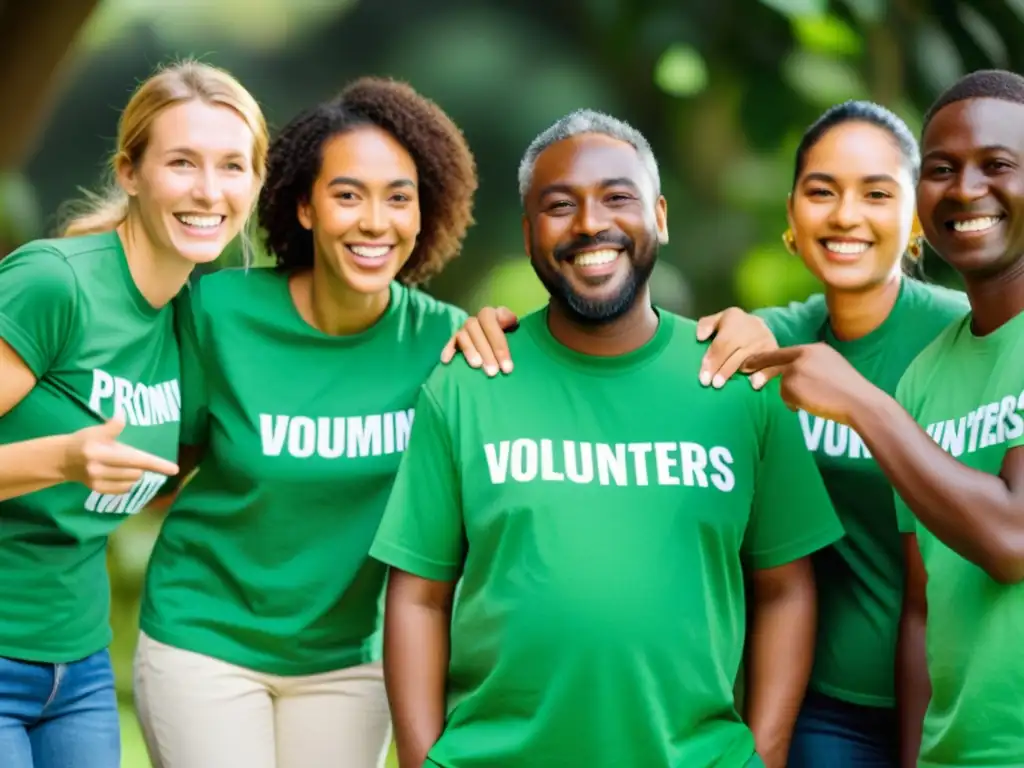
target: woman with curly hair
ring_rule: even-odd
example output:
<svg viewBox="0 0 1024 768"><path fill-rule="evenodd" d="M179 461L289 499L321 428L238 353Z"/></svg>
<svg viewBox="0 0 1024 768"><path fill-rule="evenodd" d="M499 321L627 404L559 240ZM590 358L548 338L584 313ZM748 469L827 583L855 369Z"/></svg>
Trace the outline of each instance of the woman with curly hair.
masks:
<svg viewBox="0 0 1024 768"><path fill-rule="evenodd" d="M472 201L477 185L474 159L460 131L438 107L402 83L365 77L292 121L271 145L267 180L257 210L278 267L273 269L223 270L194 281L180 307L183 357L182 474L199 469L176 497L152 554L144 591L135 673L137 702L152 761L161 768L375 766L382 762L390 740L390 720L381 667L379 638L385 567L367 556L408 438L417 391L437 362L438 352L466 314L415 289L457 255L472 218Z"/></svg>

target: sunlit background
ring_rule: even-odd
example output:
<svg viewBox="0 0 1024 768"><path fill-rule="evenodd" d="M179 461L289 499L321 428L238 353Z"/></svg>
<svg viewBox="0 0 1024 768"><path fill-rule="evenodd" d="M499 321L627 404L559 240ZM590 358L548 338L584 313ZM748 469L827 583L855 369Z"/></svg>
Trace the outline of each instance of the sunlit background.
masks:
<svg viewBox="0 0 1024 768"><path fill-rule="evenodd" d="M505 304L522 313L541 305L545 297L522 252L515 173L520 154L533 136L558 117L579 106L601 109L632 122L648 136L660 160L672 236L653 278L658 303L690 316L734 304L750 308L803 298L816 289L814 281L781 244L794 150L803 129L826 107L849 98L870 98L891 107L918 131L922 113L940 90L966 71L993 66L1024 71L1024 0L842 0L294 0L0 0L0 97L5 105L0 137L0 255L28 239L52 232L61 203L99 182L115 136L117 115L135 85L161 63L189 55L230 69L257 96L273 126L280 126L302 108L332 95L354 76L373 74L403 78L439 103L463 129L477 157L481 179L474 226L461 257L428 289L472 311L485 304ZM125 768L148 767L131 709L130 673L141 579L161 515L152 509L123 525L109 549L114 582L115 663L124 710ZM935 282L952 280L933 258L926 258L926 272Z"/></svg>

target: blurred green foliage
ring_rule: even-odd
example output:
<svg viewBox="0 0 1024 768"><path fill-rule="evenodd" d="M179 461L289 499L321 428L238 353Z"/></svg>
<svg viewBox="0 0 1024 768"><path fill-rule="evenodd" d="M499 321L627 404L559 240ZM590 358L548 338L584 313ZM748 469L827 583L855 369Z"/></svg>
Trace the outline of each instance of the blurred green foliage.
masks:
<svg viewBox="0 0 1024 768"><path fill-rule="evenodd" d="M671 244L664 248L652 283L658 303L689 315L736 304L750 308L804 298L818 286L781 242L795 146L804 127L825 108L847 98L870 98L894 109L918 131L922 112L941 89L967 70L993 66L1024 70L1024 5L1018 0L720 0L605 0L486 2L478 0L392 0L388 2L248 0L105 0L87 25L62 97L35 154L22 173L0 177L0 247L5 251L55 225L57 205L99 178L115 136L117 112L134 86L159 63L189 55L229 68L258 96L273 127L281 125L301 108L335 93L347 80L364 73L402 77L441 104L462 127L477 156L481 179L474 226L461 257L429 289L472 311L486 304L506 304L521 314L542 305L546 296L523 254L514 169L530 138L562 114L585 105L624 117L645 132L659 156L670 214ZM111 541L110 562L114 587L115 666L125 709L125 767L147 766L131 713L130 675L141 579L162 515L152 510L128 521ZM927 263L931 279L951 283L952 275L932 257ZM236 242L217 265L241 264L241 249ZM267 254L257 251L256 264L268 264Z"/></svg>

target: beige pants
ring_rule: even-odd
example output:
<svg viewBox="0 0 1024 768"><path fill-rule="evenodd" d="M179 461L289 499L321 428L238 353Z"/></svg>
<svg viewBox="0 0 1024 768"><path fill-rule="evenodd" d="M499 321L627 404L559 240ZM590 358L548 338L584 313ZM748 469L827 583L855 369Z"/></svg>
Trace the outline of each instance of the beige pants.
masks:
<svg viewBox="0 0 1024 768"><path fill-rule="evenodd" d="M383 766L391 736L390 718L380 662L311 676L287 677L262 674L197 653L170 647L141 633L135 660L135 697L140 722L154 768L377 768Z"/></svg>

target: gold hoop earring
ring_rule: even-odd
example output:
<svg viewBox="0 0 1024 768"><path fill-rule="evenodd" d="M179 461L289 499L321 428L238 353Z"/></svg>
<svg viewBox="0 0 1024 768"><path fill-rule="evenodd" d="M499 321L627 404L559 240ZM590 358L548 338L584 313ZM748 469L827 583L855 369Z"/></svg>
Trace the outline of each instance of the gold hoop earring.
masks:
<svg viewBox="0 0 1024 768"><path fill-rule="evenodd" d="M921 258L923 251L923 246L922 239L920 236L912 238L907 248L907 252L913 261L917 262Z"/></svg>
<svg viewBox="0 0 1024 768"><path fill-rule="evenodd" d="M791 229L787 228L785 232L783 233L782 238L783 243L787 251L792 255L797 255L797 251L795 237Z"/></svg>

